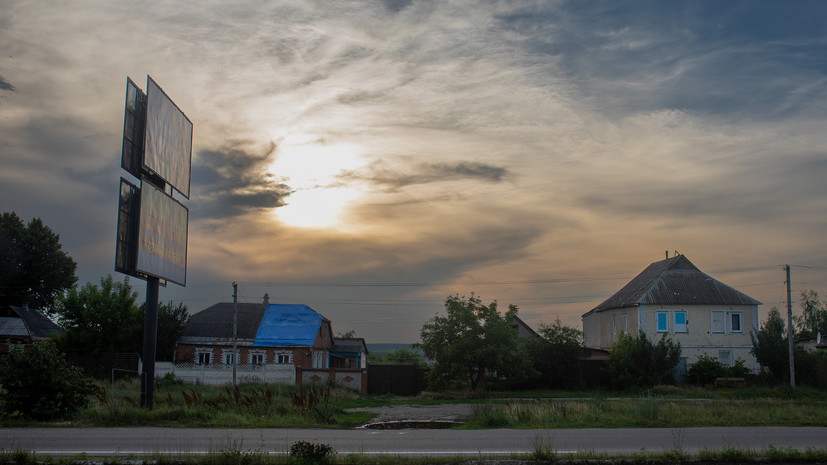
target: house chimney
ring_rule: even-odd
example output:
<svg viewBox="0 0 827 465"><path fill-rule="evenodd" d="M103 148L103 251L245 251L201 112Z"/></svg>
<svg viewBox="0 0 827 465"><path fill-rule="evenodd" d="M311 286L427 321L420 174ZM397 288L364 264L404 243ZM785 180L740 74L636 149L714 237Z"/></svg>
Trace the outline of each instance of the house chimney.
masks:
<svg viewBox="0 0 827 465"><path fill-rule="evenodd" d="M665 258L667 259L669 258L668 251L667 249L665 252Z"/></svg>
<svg viewBox="0 0 827 465"><path fill-rule="evenodd" d="M269 294L267 293L266 292L263 298L263 303L265 307L268 305L269 305Z"/></svg>

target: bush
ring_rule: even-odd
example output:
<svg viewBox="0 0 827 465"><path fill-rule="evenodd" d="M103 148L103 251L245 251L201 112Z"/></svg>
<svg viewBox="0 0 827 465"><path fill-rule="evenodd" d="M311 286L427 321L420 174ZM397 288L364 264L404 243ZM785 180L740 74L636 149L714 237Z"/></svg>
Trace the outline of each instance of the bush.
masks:
<svg viewBox="0 0 827 465"><path fill-rule="evenodd" d="M713 383L716 378L726 376L727 368L716 359L706 354L701 354L695 363L691 364L687 372L686 381L691 384L704 386Z"/></svg>
<svg viewBox="0 0 827 465"><path fill-rule="evenodd" d="M87 396L94 392L91 380L85 377L79 368L69 365L64 356L57 348L52 340L33 343L28 350L13 350L0 359L0 384L3 392L0 401L0 409L7 414L19 413L31 419L40 420L66 419L72 417L88 405Z"/></svg>
<svg viewBox="0 0 827 465"><path fill-rule="evenodd" d="M673 371L679 360L681 351L680 344L664 337L654 346L642 332L637 338L627 334L621 334L611 350L606 370L608 377L616 388L626 389L633 388L646 388L661 384L674 384Z"/></svg>
<svg viewBox="0 0 827 465"><path fill-rule="evenodd" d="M305 441L298 441L290 446L290 457L294 458L299 465L315 465L327 463L329 459L335 452L331 446L326 444L318 444Z"/></svg>

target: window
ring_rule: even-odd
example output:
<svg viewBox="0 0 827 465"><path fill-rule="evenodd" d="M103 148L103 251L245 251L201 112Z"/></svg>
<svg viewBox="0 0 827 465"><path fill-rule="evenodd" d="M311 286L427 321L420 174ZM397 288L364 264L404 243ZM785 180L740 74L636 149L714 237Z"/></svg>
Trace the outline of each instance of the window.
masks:
<svg viewBox="0 0 827 465"><path fill-rule="evenodd" d="M731 350L719 350L718 355L718 360L722 365L730 367L733 365L733 359Z"/></svg>
<svg viewBox="0 0 827 465"><path fill-rule="evenodd" d="M627 316L628 315L624 314L622 316L622 331L625 335L626 334L628 333Z"/></svg>
<svg viewBox="0 0 827 465"><path fill-rule="evenodd" d="M668 312L656 312L656 331L664 333L668 331Z"/></svg>
<svg viewBox="0 0 827 465"><path fill-rule="evenodd" d="M283 353L281 354L277 354L276 357L276 363L281 364L287 364L291 363L290 360L290 354L287 354Z"/></svg>
<svg viewBox="0 0 827 465"><path fill-rule="evenodd" d="M676 311L674 314L674 333L687 333L687 323L686 312L682 311Z"/></svg>
<svg viewBox="0 0 827 465"><path fill-rule="evenodd" d="M196 349L196 363L199 364L206 365L212 363L212 351L209 349Z"/></svg>
<svg viewBox="0 0 827 465"><path fill-rule="evenodd" d="M263 365L264 363L264 355L262 354L251 354L250 357L250 363L254 365Z"/></svg>
<svg viewBox="0 0 827 465"><path fill-rule="evenodd" d="M711 311L711 333L725 333L725 311Z"/></svg>
<svg viewBox="0 0 827 465"><path fill-rule="evenodd" d="M232 350L225 350L223 353L223 363L228 365L232 365L234 362L234 354Z"/></svg>
<svg viewBox="0 0 827 465"><path fill-rule="evenodd" d="M730 318L730 332L739 333L743 333L742 324L742 314L739 312L733 312L729 314Z"/></svg>
<svg viewBox="0 0 827 465"><path fill-rule="evenodd" d="M616 333L616 319L615 315L612 315L611 324L611 331L612 335L615 335Z"/></svg>

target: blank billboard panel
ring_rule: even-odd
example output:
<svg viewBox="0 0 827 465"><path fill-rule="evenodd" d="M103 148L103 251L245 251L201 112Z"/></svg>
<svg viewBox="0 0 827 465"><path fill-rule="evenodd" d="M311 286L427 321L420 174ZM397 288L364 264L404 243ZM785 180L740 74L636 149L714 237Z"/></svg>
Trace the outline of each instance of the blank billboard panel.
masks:
<svg viewBox="0 0 827 465"><path fill-rule="evenodd" d="M122 157L121 164L122 168L137 178L141 178L144 132L145 113L146 107L146 96L143 92L131 79L127 78L122 153Z"/></svg>
<svg viewBox="0 0 827 465"><path fill-rule="evenodd" d="M138 245L136 271L185 286L186 282L188 209L148 181L143 181L141 188L140 223L138 234Z"/></svg>
<svg viewBox="0 0 827 465"><path fill-rule="evenodd" d="M186 116L153 80L148 75L147 80L147 110L144 149L144 164L147 169L160 177L189 199L190 185L192 142L193 126L191 122Z"/></svg>
<svg viewBox="0 0 827 465"><path fill-rule="evenodd" d="M116 252L115 271L135 276L135 258L139 213L140 191L138 187L121 177L116 244Z"/></svg>

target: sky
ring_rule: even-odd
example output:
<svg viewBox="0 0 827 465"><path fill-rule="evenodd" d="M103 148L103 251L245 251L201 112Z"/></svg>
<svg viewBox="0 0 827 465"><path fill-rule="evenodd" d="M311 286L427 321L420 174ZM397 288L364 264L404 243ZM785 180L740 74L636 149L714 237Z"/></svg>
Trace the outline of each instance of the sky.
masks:
<svg viewBox="0 0 827 465"><path fill-rule="evenodd" d="M137 182L120 167L126 78L145 90L149 74L194 124L190 199L175 195L189 210L187 287L172 284L160 290L160 301L183 302L192 313L232 298L235 281L240 302L306 303L331 320L336 334L351 330L371 343L415 343L423 323L441 311L446 297L476 295L486 302L519 306L519 316L535 329L557 320L581 329L581 316L614 293L651 263L681 252L705 273L763 302L759 315L786 304L784 264L791 264L793 299L808 288L827 295L827 7L819 1L539 1L387 0L142 2L1 0L0 12L0 211L14 211L26 222L38 216L59 235L64 249L76 261L79 284L97 283L113 271L119 178ZM130 282L143 298L146 283L133 277Z"/></svg>

